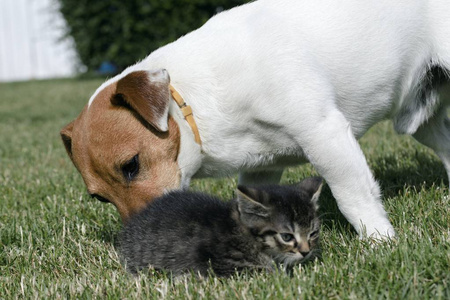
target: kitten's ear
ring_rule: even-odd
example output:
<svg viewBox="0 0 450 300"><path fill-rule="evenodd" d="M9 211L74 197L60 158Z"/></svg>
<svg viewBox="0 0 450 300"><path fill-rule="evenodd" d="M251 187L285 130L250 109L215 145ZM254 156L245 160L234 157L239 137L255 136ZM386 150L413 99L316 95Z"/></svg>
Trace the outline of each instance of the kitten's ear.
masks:
<svg viewBox="0 0 450 300"><path fill-rule="evenodd" d="M318 201L323 185L323 179L320 177L309 177L311 178L307 178L302 181L297 185L300 190L306 193L311 200L317 210L318 206Z"/></svg>
<svg viewBox="0 0 450 300"><path fill-rule="evenodd" d="M247 226L252 227L258 226L256 225L268 217L269 217L269 209L260 202L262 195L258 190L251 188L243 186L238 186L237 193L237 199L238 209L240 216L241 221Z"/></svg>

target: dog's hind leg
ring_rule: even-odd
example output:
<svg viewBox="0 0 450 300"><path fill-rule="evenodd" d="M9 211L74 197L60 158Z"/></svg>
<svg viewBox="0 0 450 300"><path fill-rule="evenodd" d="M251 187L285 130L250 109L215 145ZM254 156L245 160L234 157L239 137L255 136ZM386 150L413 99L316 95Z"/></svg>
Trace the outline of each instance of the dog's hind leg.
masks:
<svg viewBox="0 0 450 300"><path fill-rule="evenodd" d="M436 42L434 46L436 53L436 60L439 66L439 73L434 75L439 75L431 77L432 87L439 93L440 99L440 105L432 117L422 124L412 136L421 143L431 148L439 156L443 163L450 182L450 119L449 117L450 97L450 19L448 16L450 12L450 7L447 1L431 1L427 4L431 6L429 11L433 17L433 35ZM424 103L428 99L422 99Z"/></svg>
<svg viewBox="0 0 450 300"><path fill-rule="evenodd" d="M436 154L440 157L445 167L449 180L450 182L450 120L448 116L447 105L442 105L433 117L423 124L419 128L413 136L417 140L421 143L429 147L434 150Z"/></svg>
<svg viewBox="0 0 450 300"><path fill-rule="evenodd" d="M249 185L258 184L274 183L275 184L279 183L282 175L283 174L283 170L282 168L280 169L273 170L255 171L243 171L239 173L239 178L238 180L239 184Z"/></svg>

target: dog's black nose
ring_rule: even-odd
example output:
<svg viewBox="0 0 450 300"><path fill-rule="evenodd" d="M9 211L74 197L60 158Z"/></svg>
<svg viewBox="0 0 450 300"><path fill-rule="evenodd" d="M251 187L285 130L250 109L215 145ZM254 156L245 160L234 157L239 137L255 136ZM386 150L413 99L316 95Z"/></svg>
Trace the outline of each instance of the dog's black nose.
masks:
<svg viewBox="0 0 450 300"><path fill-rule="evenodd" d="M109 203L107 202L111 202L110 201L103 197L97 194L90 194L91 197L96 199L102 202Z"/></svg>

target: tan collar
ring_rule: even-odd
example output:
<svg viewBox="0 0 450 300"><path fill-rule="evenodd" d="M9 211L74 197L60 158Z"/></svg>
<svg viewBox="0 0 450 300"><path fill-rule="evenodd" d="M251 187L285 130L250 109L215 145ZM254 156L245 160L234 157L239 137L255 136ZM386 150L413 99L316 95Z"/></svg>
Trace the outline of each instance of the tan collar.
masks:
<svg viewBox="0 0 450 300"><path fill-rule="evenodd" d="M186 121L187 121L191 128L195 138L196 143L198 143L201 147L201 141L200 136L193 114L192 108L188 105L187 105L179 93L174 89L172 85L169 85L170 90L173 98L178 105L182 112Z"/></svg>

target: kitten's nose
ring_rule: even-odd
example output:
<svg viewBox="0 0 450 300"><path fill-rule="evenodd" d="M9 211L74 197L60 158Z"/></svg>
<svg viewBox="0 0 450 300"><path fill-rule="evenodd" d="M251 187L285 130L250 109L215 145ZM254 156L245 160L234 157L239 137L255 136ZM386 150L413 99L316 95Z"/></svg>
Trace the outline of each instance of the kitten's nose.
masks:
<svg viewBox="0 0 450 300"><path fill-rule="evenodd" d="M298 250L302 255L304 257L309 254L310 250L309 244L306 242L300 242L298 246Z"/></svg>
<svg viewBox="0 0 450 300"><path fill-rule="evenodd" d="M305 257L311 252L307 251L309 252L304 252L300 251L301 255L304 257Z"/></svg>

